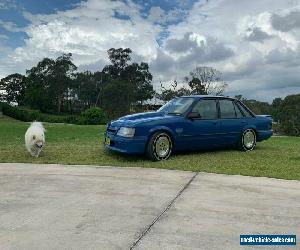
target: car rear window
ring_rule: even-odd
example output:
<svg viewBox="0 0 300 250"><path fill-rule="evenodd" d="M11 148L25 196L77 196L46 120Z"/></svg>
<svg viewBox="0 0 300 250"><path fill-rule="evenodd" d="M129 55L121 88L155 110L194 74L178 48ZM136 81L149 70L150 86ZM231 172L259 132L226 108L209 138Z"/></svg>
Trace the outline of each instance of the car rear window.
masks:
<svg viewBox="0 0 300 250"><path fill-rule="evenodd" d="M243 118L244 116L240 109L237 105L238 104L234 103L236 113L236 117L239 118Z"/></svg>
<svg viewBox="0 0 300 250"><path fill-rule="evenodd" d="M238 102L236 103L237 105L243 113L245 117L252 117L251 113L241 104Z"/></svg>

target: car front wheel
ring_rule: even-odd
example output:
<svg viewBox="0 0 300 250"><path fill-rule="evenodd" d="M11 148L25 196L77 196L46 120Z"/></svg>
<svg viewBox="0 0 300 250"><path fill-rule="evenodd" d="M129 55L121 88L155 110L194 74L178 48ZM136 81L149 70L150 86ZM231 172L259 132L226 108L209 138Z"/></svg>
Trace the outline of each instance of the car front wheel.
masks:
<svg viewBox="0 0 300 250"><path fill-rule="evenodd" d="M165 160L169 158L172 152L172 141L170 137L167 133L163 132L155 132L151 137L148 143L146 153L148 157L149 158L154 161L156 161Z"/></svg>
<svg viewBox="0 0 300 250"><path fill-rule="evenodd" d="M246 129L243 133L240 139L239 148L244 151L250 151L254 149L256 145L256 134L254 130L252 129Z"/></svg>

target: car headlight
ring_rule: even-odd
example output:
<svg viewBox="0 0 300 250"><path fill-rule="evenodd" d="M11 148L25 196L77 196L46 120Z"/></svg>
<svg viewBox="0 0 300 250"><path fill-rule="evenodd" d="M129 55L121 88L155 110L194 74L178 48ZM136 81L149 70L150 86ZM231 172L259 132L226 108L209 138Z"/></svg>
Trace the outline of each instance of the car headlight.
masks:
<svg viewBox="0 0 300 250"><path fill-rule="evenodd" d="M133 137L135 133L135 128L123 127L122 127L118 130L117 134L118 136L129 137Z"/></svg>

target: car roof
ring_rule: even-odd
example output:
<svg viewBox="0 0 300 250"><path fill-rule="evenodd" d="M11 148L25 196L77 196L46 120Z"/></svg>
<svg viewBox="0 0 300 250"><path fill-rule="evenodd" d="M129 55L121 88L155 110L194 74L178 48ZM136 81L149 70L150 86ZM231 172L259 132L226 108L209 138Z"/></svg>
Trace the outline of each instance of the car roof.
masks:
<svg viewBox="0 0 300 250"><path fill-rule="evenodd" d="M200 99L201 98L211 98L226 99L237 100L234 98L226 96L222 96L208 95L191 95L189 96L180 96L182 97L189 98L187 97L198 98Z"/></svg>

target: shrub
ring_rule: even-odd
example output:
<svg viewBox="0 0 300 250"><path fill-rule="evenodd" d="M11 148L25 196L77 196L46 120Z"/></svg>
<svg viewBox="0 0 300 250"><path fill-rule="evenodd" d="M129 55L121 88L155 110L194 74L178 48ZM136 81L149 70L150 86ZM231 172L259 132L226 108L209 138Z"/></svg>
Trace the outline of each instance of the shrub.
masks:
<svg viewBox="0 0 300 250"><path fill-rule="evenodd" d="M276 114L278 121L279 119L280 128L284 133L289 135L300 136L300 94L296 94L298 95L290 95L286 97L285 98L280 104L278 110Z"/></svg>
<svg viewBox="0 0 300 250"><path fill-rule="evenodd" d="M36 120L43 122L58 123L66 123L77 124L81 121L80 120L78 116L70 115L54 115L43 113L37 110L32 110L21 107L11 106L5 103L0 103L0 107L2 108L3 114L22 121L29 122Z"/></svg>
<svg viewBox="0 0 300 250"><path fill-rule="evenodd" d="M29 122L36 120L43 122L58 123L81 124L90 124L92 125L105 124L107 120L105 113L102 109L94 107L86 110L79 115L57 115L42 113L40 111L36 110L27 109L23 107L11 106L6 103L0 102L0 110L2 107L3 114L22 121Z"/></svg>
<svg viewBox="0 0 300 250"><path fill-rule="evenodd" d="M30 111L21 108L15 107L9 105L4 103L2 106L3 114L14 118L23 121L27 121L25 122L36 120L38 119L39 111L34 110Z"/></svg>
<svg viewBox="0 0 300 250"><path fill-rule="evenodd" d="M39 118L38 120L46 122L55 123L64 123L75 124L79 124L79 116L71 115L56 115L41 113L39 113Z"/></svg>
<svg viewBox="0 0 300 250"><path fill-rule="evenodd" d="M101 109L96 107L92 107L92 108L87 109L81 113L81 116L80 123L85 124L90 124L94 125L105 124L106 122L106 116L105 112Z"/></svg>

